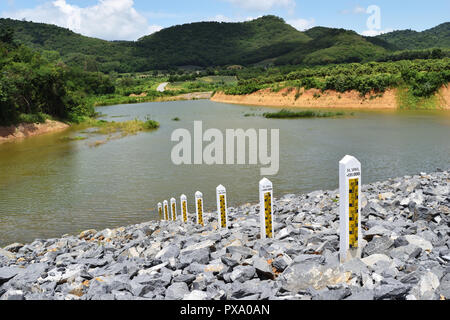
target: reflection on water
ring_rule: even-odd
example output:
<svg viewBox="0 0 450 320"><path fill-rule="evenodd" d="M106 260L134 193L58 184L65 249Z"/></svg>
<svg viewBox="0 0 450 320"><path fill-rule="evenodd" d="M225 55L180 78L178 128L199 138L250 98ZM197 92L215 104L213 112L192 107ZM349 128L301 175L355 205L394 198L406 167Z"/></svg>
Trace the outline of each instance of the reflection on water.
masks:
<svg viewBox="0 0 450 320"><path fill-rule="evenodd" d="M355 155L363 164L363 183L426 171L450 168L450 114L442 112L355 112L354 116L332 119L269 120L259 116L245 117L247 113L264 113L268 109L223 104L202 100L114 106L99 108L107 120L122 121L149 116L162 124L159 130L111 141L97 147L89 146L103 138L74 130L29 139L21 142L0 145L0 245L31 241L37 238L58 237L66 233L73 234L89 228L102 229L143 222L156 217L155 208L158 202L175 197L178 201L182 192L188 196L190 213L195 210L193 199L196 190L204 192L205 209L215 210L215 187L221 183L227 188L229 206L258 201L259 166L245 165L209 166L205 165L175 166L170 161L171 148L176 144L170 141L171 133L177 128L185 128L192 132L194 120L203 120L203 131L209 128L226 129L248 128L263 129L280 129L280 172L269 179L273 181L275 197L288 193L301 193L319 189L336 189L338 185L338 161L347 154ZM88 140L66 141L60 138L68 136L87 136ZM177 116L181 121L172 121Z"/></svg>

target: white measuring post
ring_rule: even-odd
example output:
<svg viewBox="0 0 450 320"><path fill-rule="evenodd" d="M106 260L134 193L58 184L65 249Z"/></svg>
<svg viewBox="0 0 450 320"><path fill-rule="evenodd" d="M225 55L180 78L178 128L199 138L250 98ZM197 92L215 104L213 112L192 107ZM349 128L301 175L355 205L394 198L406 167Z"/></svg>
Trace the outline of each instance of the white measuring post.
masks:
<svg viewBox="0 0 450 320"><path fill-rule="evenodd" d="M162 205L163 204L159 203L157 205L159 217L160 220L163 220L163 216Z"/></svg>
<svg viewBox="0 0 450 320"><path fill-rule="evenodd" d="M266 178L263 178L259 183L260 212L261 239L272 238L274 237L273 216L273 183Z"/></svg>
<svg viewBox="0 0 450 320"><path fill-rule="evenodd" d="M228 227L228 217L227 206L226 189L224 186L220 185L216 188L217 201L218 221L219 225L219 229L227 229Z"/></svg>
<svg viewBox="0 0 450 320"><path fill-rule="evenodd" d="M339 175L340 207L340 261L343 263L354 258L361 258L361 249L359 244L362 239L361 224L361 209L359 204L360 196L362 172L361 169L361 163L354 157L347 155L339 162Z"/></svg>
<svg viewBox="0 0 450 320"><path fill-rule="evenodd" d="M175 198L171 198L170 202L171 204L171 216L173 221L176 221L177 217L176 204L176 200Z"/></svg>
<svg viewBox="0 0 450 320"><path fill-rule="evenodd" d="M197 224L204 226L203 213L203 194L199 191L198 190L195 194L196 212Z"/></svg>
<svg viewBox="0 0 450 320"><path fill-rule="evenodd" d="M180 203L182 218L184 223L188 222L188 215L187 202L187 198L184 194L180 196Z"/></svg>
<svg viewBox="0 0 450 320"><path fill-rule="evenodd" d="M164 211L164 220L168 221L169 219L169 214L168 201L166 200L165 199L163 203Z"/></svg>

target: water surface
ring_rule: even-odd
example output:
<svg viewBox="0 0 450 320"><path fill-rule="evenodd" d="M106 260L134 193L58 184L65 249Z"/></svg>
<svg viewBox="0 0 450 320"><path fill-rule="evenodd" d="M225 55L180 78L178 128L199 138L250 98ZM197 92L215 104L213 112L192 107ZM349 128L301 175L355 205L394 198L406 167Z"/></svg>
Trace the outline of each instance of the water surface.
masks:
<svg viewBox="0 0 450 320"><path fill-rule="evenodd" d="M105 138L71 130L65 132L30 138L21 142L0 145L0 247L13 242L30 242L37 238L59 237L66 233L75 234L83 230L93 228L98 230L143 222L155 218L155 207L158 202L175 197L178 201L182 192L188 196L190 212L194 212L193 197L196 190L204 192L206 208L215 209L215 187L222 183L228 190L229 206L258 201L258 182L261 178L259 166L248 165L220 166L195 165L189 166L174 166L169 156L175 143L169 140L174 129L185 128L192 132L194 120L202 120L204 129L212 128L225 129L249 128L280 129L280 170L276 176L268 177L274 183L275 197L290 193L303 193L320 189L338 189L338 161L348 153L357 157L362 163L364 184L399 176L450 168L450 113L440 112L351 111L354 115L341 118L286 120L266 119L260 116L245 117L244 114L268 112L267 108L232 105L199 100L111 106L97 109L108 120L121 121L149 116L161 123L161 129L111 141L95 148L89 145ZM88 140L65 142L60 139L66 136L87 136ZM177 116L181 121L172 121Z"/></svg>

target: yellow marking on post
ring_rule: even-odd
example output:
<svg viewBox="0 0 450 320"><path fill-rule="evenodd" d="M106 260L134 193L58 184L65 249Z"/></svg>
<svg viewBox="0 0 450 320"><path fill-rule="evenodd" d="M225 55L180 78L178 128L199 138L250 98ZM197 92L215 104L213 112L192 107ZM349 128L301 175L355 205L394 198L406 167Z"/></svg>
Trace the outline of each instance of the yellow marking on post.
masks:
<svg viewBox="0 0 450 320"><path fill-rule="evenodd" d="M187 210L186 201L183 201L182 204L183 214L183 218L184 222L187 222Z"/></svg>
<svg viewBox="0 0 450 320"><path fill-rule="evenodd" d="M168 205L164 205L165 216L165 220L169 220L168 209Z"/></svg>
<svg viewBox="0 0 450 320"><path fill-rule="evenodd" d="M271 194L272 193L268 192L264 194L265 216L265 221L266 237L269 238L273 238L272 227L272 203Z"/></svg>
<svg viewBox="0 0 450 320"><path fill-rule="evenodd" d="M204 226L203 217L202 203L202 199L198 199L197 201L198 211L198 223L203 226Z"/></svg>
<svg viewBox="0 0 450 320"><path fill-rule="evenodd" d="M162 220L163 219L162 208L163 207L158 207L158 209L160 220Z"/></svg>
<svg viewBox="0 0 450 320"><path fill-rule="evenodd" d="M175 203L172 203L172 209L173 221L176 221L176 207Z"/></svg>
<svg viewBox="0 0 450 320"><path fill-rule="evenodd" d="M359 179L350 179L349 182L349 241L350 249L358 248L359 237L359 229L358 231L359 221Z"/></svg>
<svg viewBox="0 0 450 320"><path fill-rule="evenodd" d="M224 195L220 195L220 201L221 225L222 228L226 228L226 216L225 201L225 197Z"/></svg>

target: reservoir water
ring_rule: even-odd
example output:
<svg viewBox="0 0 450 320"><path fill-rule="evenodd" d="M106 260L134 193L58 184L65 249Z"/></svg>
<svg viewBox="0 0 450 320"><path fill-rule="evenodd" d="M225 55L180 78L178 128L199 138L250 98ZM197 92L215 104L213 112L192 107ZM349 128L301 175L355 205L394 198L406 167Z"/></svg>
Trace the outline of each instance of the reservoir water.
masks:
<svg viewBox="0 0 450 320"><path fill-rule="evenodd" d="M258 183L261 178L259 165L187 165L175 166L171 160L171 152L176 143L171 141L171 134L175 129L184 128L193 133L194 120L203 120L203 129L216 128L225 133L225 129L280 129L280 169L277 175L267 177L273 182L275 198L290 193L301 193L338 188L338 161L348 153L356 157L362 162L364 184L395 177L450 168L450 113L434 111L420 112L382 111L349 111L347 116L337 118L282 120L266 119L259 115L272 109L215 103L208 100L200 100L111 106L98 108L104 119L118 121L149 117L160 122L161 129L109 141L94 147L95 142L105 138L73 129L59 133L30 138L23 141L0 145L0 247L15 242L30 242L37 238L52 238L93 228L99 230L133 224L155 219L155 208L158 202L175 197L178 203L181 193L188 196L189 211L194 212L194 194L198 189L204 193L205 209L216 210L215 187L222 183L228 190L228 206L258 202ZM61 139L68 136L85 136L87 140L71 141ZM256 116L244 116L250 112ZM177 116L181 121L172 121Z"/></svg>

